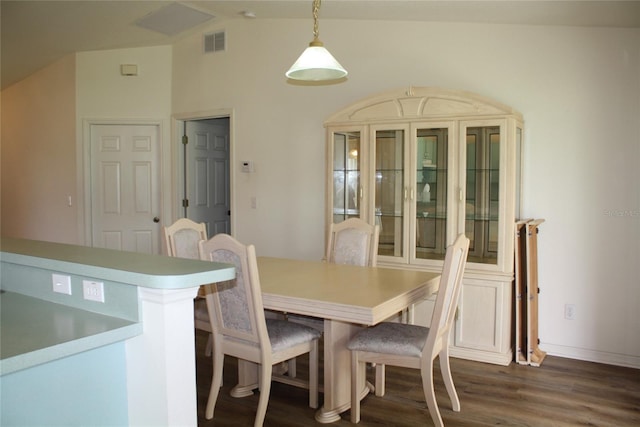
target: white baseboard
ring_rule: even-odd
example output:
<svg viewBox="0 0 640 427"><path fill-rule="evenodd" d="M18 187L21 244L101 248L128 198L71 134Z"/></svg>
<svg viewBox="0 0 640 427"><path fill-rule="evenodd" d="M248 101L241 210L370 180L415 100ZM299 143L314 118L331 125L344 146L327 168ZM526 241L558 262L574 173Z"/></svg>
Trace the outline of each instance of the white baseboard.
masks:
<svg viewBox="0 0 640 427"><path fill-rule="evenodd" d="M541 342L540 349L550 355L561 357L613 365L640 369L640 356L626 355L622 354L598 351L580 348L544 343Z"/></svg>

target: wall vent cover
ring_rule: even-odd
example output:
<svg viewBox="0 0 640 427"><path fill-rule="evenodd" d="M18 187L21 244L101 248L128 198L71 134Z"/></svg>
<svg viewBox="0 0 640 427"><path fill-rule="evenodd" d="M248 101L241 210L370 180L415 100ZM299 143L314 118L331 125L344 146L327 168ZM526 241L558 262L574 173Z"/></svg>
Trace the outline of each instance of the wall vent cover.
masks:
<svg viewBox="0 0 640 427"><path fill-rule="evenodd" d="M219 32L204 34L204 53L208 53L224 51L226 50L226 35L224 31Z"/></svg>

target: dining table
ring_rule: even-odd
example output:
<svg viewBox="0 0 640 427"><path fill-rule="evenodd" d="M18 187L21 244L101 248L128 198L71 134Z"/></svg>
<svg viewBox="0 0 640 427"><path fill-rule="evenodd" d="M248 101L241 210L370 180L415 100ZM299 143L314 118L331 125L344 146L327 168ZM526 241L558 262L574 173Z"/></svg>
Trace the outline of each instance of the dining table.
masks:
<svg viewBox="0 0 640 427"><path fill-rule="evenodd" d="M324 372L322 389L324 394L323 406L315 413L316 422L331 423L341 419L340 414L351 407L351 357L347 345L351 337L364 327L377 324L390 318L437 292L441 273L396 268L367 267L329 263L322 260L310 261L269 257L258 257L257 261L264 308L272 311L310 316L323 320L323 366ZM258 375L257 366L248 362L238 361L238 383L232 390L231 394L236 397L247 396L256 388ZM369 388L363 379L361 398L369 392Z"/></svg>

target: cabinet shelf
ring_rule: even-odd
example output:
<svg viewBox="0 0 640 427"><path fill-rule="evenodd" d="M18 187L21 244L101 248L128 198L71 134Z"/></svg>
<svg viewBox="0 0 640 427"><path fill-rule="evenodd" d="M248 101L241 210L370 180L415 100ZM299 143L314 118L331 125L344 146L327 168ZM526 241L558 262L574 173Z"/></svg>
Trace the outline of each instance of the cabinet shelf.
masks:
<svg viewBox="0 0 640 427"><path fill-rule="evenodd" d="M404 214L400 212L392 213L394 212L389 213L385 212L380 212L382 213L377 213L374 215L378 218L401 218L405 215Z"/></svg>
<svg viewBox="0 0 640 427"><path fill-rule="evenodd" d="M333 210L333 214L336 215L345 214L351 216L358 216L360 215L360 211L356 209L339 209L337 208Z"/></svg>

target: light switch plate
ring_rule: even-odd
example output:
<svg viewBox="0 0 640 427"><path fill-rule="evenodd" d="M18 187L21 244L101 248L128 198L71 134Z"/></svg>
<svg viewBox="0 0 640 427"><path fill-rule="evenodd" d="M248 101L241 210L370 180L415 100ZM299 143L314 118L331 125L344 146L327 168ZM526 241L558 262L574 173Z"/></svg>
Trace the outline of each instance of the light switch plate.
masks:
<svg viewBox="0 0 640 427"><path fill-rule="evenodd" d="M52 280L53 292L60 293L68 295L72 295L71 284L71 277L66 275L58 274L52 274Z"/></svg>

